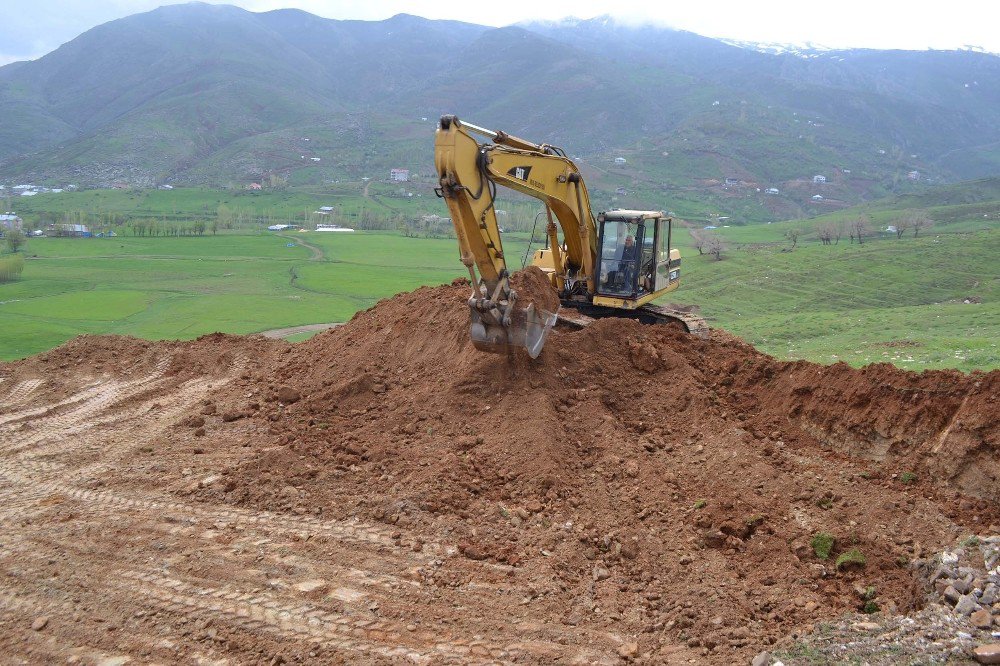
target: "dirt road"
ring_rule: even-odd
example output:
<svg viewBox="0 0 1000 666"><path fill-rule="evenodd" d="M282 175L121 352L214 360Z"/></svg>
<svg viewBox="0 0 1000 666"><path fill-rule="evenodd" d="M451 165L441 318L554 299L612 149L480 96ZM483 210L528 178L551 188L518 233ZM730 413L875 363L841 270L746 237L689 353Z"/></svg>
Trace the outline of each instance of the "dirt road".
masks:
<svg viewBox="0 0 1000 666"><path fill-rule="evenodd" d="M533 625L520 604L532 595L514 568L456 558L456 545L404 530L352 519L332 519L320 512L284 515L196 501L193 491L227 483L227 476L214 472L236 462L252 447L252 432L240 432L235 441L206 443L175 423L205 410L205 403L252 362L249 348L208 376L187 379L165 372L176 357L168 356L128 377L90 377L67 395L38 395L41 380L0 384L2 457L0 461L0 569L6 574L0 590L0 650L6 663L63 663L74 657L82 663L225 663L273 663L320 660L324 663L473 663L501 661L545 662L568 654L588 663L612 662L617 650L613 637L570 632ZM430 578L449 580L446 585L427 583Z"/></svg>

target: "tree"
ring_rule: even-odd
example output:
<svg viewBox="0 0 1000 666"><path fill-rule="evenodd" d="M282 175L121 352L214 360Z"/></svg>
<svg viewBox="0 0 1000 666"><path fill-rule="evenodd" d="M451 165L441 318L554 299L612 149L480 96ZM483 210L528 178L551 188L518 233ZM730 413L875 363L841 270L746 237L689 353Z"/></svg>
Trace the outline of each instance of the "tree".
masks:
<svg viewBox="0 0 1000 666"><path fill-rule="evenodd" d="M913 226L913 216L907 215L895 222L895 231L898 241L906 231Z"/></svg>
<svg viewBox="0 0 1000 666"><path fill-rule="evenodd" d="M716 234L709 234L705 244L705 252L715 257L717 261L722 259L722 253L726 248L722 238Z"/></svg>
<svg viewBox="0 0 1000 666"><path fill-rule="evenodd" d="M933 222L925 212L921 211L920 212L914 213L910 220L914 231L914 238L918 236L920 230L928 228L932 226Z"/></svg>
<svg viewBox="0 0 1000 666"><path fill-rule="evenodd" d="M27 242L27 237L21 229L9 229L5 234L6 243L9 249L13 253L17 253Z"/></svg>
<svg viewBox="0 0 1000 666"><path fill-rule="evenodd" d="M849 222L848 226L848 230L850 234L852 244L856 238L858 244L863 244L865 236L870 235L872 230L870 219L865 215L863 215Z"/></svg>
<svg viewBox="0 0 1000 666"><path fill-rule="evenodd" d="M817 235L823 245L831 245L835 234L835 224L831 222L825 222L817 226Z"/></svg>
<svg viewBox="0 0 1000 666"><path fill-rule="evenodd" d="M694 246L698 251L700 256L704 254L707 241L705 234L695 230L691 230L690 235Z"/></svg>
<svg viewBox="0 0 1000 666"><path fill-rule="evenodd" d="M785 236L792 244L792 250L797 246L797 241L800 234L800 230L796 228L790 228L785 231Z"/></svg>

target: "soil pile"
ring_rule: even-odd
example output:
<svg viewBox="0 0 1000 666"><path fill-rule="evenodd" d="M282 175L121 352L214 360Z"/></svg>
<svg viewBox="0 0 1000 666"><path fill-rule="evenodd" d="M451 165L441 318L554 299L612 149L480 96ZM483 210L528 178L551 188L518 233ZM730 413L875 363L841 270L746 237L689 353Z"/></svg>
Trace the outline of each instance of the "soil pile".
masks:
<svg viewBox="0 0 1000 666"><path fill-rule="evenodd" d="M514 614L530 636L543 627L561 627L567 642L624 640L620 654L734 663L813 623L863 608L905 612L924 604L924 588L914 563L973 533L998 533L1000 491L1000 373L906 372L884 364L859 369L774 360L720 330L705 341L676 329L608 317L580 330L553 330L539 359L477 352L468 339L467 283L399 294L354 317L350 323L296 345L254 337L211 335L187 343L154 343L112 336L80 338L54 351L0 369L12 416L33 474L59 475L65 432L83 429L89 415L102 415L87 431L106 449L89 444L79 477L109 489L86 496L109 502L112 493L164 491L203 502L205 516L223 504L279 528L282 514L297 525L380 523L398 551L427 555L438 562L411 575L443 598L475 589L485 572L506 577L526 594L490 630L505 632ZM514 278L521 301L545 307L537 270ZM400 621L426 622L439 616L421 600ZM112 505L162 507L162 499L141 499ZM163 425L153 441L141 434L144 421ZM26 399L53 407L25 412Z"/></svg>
<svg viewBox="0 0 1000 666"><path fill-rule="evenodd" d="M922 597L908 562L998 521L998 372L964 375L957 372L908 373L883 364L858 369L774 360L722 331L703 341L671 327L646 326L630 320L602 319L581 331L553 331L539 359L478 353L468 341L467 286L445 286L401 294L294 348L284 347L232 385L228 400L255 423L252 454L228 473L228 484L201 490L202 497L276 511L357 516L432 534L455 544L463 557L514 566L534 577L533 600L551 622L636 633L642 652L681 644L722 660L815 622L874 602L884 609L910 610Z"/></svg>

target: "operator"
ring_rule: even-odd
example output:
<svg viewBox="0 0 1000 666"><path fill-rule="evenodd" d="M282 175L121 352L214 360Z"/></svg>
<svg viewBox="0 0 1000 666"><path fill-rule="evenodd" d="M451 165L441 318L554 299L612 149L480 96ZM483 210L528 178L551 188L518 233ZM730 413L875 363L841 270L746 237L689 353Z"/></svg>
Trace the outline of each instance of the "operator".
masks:
<svg viewBox="0 0 1000 666"><path fill-rule="evenodd" d="M625 285L629 288L633 287L637 271L638 250L633 236L630 235L626 237L619 270L623 271L625 276Z"/></svg>

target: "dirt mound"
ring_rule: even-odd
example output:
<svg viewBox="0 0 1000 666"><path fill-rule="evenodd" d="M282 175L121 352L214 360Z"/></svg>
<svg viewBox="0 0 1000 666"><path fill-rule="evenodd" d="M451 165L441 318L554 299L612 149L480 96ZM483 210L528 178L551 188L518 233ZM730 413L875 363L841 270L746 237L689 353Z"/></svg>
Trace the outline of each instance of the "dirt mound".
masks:
<svg viewBox="0 0 1000 666"><path fill-rule="evenodd" d="M643 652L681 644L721 663L754 650L794 629L864 605L857 588L875 587L881 608L909 609L921 598L907 562L953 541L961 525L980 526L998 522L998 373L965 375L955 372L908 373L882 364L864 369L778 361L719 331L706 342L669 327L645 326L630 320L603 319L581 331L553 331L539 360L477 353L468 341L467 286L445 286L401 294L249 371L229 395L234 404L253 394L247 413L257 425L257 445L248 459L228 472L229 483L203 489L201 497L270 510L364 517L450 539L466 558L516 566L534 577L533 598L547 621L634 633ZM834 538L828 559L820 559L810 542L821 533ZM836 562L850 552L863 562Z"/></svg>
<svg viewBox="0 0 1000 666"><path fill-rule="evenodd" d="M79 454L88 495L73 494L118 507L163 507L162 498L118 500L111 494L157 489L204 503L213 539L238 515L277 531L283 522L390 548L390 560L405 551L436 560L405 572L405 585L386 561L380 563L395 604L414 580L457 609L487 576L498 589L489 598L535 642L556 628L573 645L620 643L620 654L732 664L813 623L874 603L883 610L911 610L924 602L912 562L984 527L998 532L1000 373L906 372L884 364L861 369L774 360L722 331L703 341L673 327L647 326L631 320L602 319L582 330L553 330L539 359L479 353L468 342L467 283L400 294L354 316L351 322L299 344L212 334L191 342L149 342L117 337L83 337L39 357L0 366L0 424L17 437L31 473L0 472L23 484L41 472L59 479L64 433L85 432L94 442ZM444 613L420 598L398 616L404 635ZM539 304L550 291L535 270L520 274L514 287ZM454 617L455 631L504 635L511 627ZM368 600L362 611L346 605L343 613L380 613ZM292 565L282 545L276 571ZM152 440L140 429L147 421L157 427ZM345 591L331 603L354 603ZM247 571L246 590L260 585ZM33 399L53 406L32 410Z"/></svg>
<svg viewBox="0 0 1000 666"><path fill-rule="evenodd" d="M530 266L512 274L510 278L510 285L517 295L517 301L521 307L526 307L530 303L534 303L536 308L552 313L556 312L559 308L560 304L558 296L548 278L542 270L535 266Z"/></svg>

